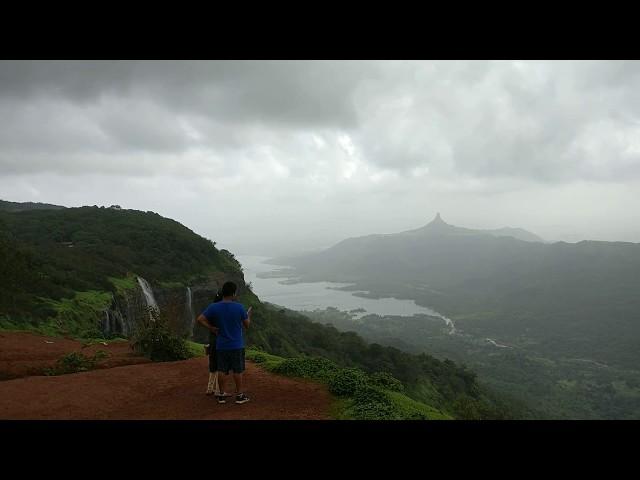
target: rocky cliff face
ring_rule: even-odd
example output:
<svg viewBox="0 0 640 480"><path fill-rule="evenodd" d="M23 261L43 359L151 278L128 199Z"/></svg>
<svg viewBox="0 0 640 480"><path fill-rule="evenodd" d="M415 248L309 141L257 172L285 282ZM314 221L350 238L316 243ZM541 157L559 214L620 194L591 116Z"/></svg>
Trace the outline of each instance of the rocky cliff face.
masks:
<svg viewBox="0 0 640 480"><path fill-rule="evenodd" d="M151 289L159 310L168 316L171 328L178 334L202 343L207 343L209 338L208 330L196 323L195 319L213 300L218 290L226 280L234 281L238 285L241 292L246 286L242 275L226 275L219 273L213 275L204 283L183 287L164 287L152 284L143 279L133 288L113 294L112 301L106 311L100 327L104 335L118 335L126 337L130 336L140 322L144 315L148 315L147 308L149 304L149 292L143 291L142 284L147 289Z"/></svg>

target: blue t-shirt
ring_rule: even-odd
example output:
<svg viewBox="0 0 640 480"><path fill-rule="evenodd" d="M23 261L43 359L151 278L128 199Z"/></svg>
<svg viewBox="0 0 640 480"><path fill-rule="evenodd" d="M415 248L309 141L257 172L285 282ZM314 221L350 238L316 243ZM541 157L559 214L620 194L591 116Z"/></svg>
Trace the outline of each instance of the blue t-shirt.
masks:
<svg viewBox="0 0 640 480"><path fill-rule="evenodd" d="M222 301L210 304L201 314L212 324L214 321L219 330L216 340L216 346L217 350L231 350L244 348L243 327L243 321L249 317L242 304L230 301Z"/></svg>

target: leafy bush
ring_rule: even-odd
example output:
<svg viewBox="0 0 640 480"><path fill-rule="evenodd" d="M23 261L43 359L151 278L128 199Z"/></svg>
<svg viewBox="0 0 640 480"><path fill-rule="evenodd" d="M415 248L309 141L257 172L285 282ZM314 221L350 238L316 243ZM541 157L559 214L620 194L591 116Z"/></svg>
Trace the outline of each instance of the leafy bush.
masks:
<svg viewBox="0 0 640 480"><path fill-rule="evenodd" d="M370 376L370 383L375 386L388 390L399 392L404 392L404 387L401 381L397 379L390 374L386 372L376 372Z"/></svg>
<svg viewBox="0 0 640 480"><path fill-rule="evenodd" d="M330 392L336 395L352 398L351 403L347 413L350 418L367 420L394 419L402 418L392 400L384 393L383 389L371 384L371 380L364 371L356 368L341 368L332 362L322 357L298 357L285 359L269 370L281 375L306 378L310 378L321 381L327 384ZM260 358L265 354L257 353L252 353L252 359Z"/></svg>
<svg viewBox="0 0 640 480"><path fill-rule="evenodd" d="M386 419L407 420L405 419L422 420L453 419L450 415L431 405L414 400L398 391L397 380L389 374L369 375L357 368L342 368L327 359L316 357L307 357L283 358L249 346L246 352L247 359L261 364L261 367L271 372L287 376L311 378L327 385L330 392L341 397L335 404L334 416L343 419L360 419L375 420ZM376 381L392 388L377 386Z"/></svg>
<svg viewBox="0 0 640 480"><path fill-rule="evenodd" d="M97 362L98 361L109 357L109 353L103 350L98 350L94 355L93 359Z"/></svg>
<svg viewBox="0 0 640 480"><path fill-rule="evenodd" d="M476 420L483 419L478 409L477 402L464 397L460 397L459 399L455 401L453 405L453 409L456 414L457 418L465 420Z"/></svg>
<svg viewBox="0 0 640 480"><path fill-rule="evenodd" d="M273 355L252 347L248 347L245 354L247 359L256 363L261 364L261 366L269 371L273 371L285 360L281 357Z"/></svg>
<svg viewBox="0 0 640 480"><path fill-rule="evenodd" d="M366 385L368 379L366 375L362 370L355 368L344 368L334 373L328 380L328 387L330 392L336 395L343 396L350 396L355 394L358 389Z"/></svg>
<svg viewBox="0 0 640 480"><path fill-rule="evenodd" d="M63 356L58 360L53 368L49 368L44 370L45 375L53 376L87 371L95 368L98 361L108 357L108 353L102 350L98 350L92 358L79 352L72 352Z"/></svg>
<svg viewBox="0 0 640 480"><path fill-rule="evenodd" d="M286 359L274 368L274 372L282 375L289 376L317 379L327 381L339 370L338 366L329 360L319 357L298 357L296 358L290 358Z"/></svg>
<svg viewBox="0 0 640 480"><path fill-rule="evenodd" d="M353 405L351 409L351 414L355 420L387 420L400 419L401 417L394 403L384 391L376 386L366 385L361 387L355 392Z"/></svg>
<svg viewBox="0 0 640 480"><path fill-rule="evenodd" d="M148 317L145 315L131 337L131 348L136 352L154 361L171 361L184 360L192 357L191 350L186 340L173 333L169 325L168 318L164 315L160 315L157 310L147 306Z"/></svg>
<svg viewBox="0 0 640 480"><path fill-rule="evenodd" d="M265 363L267 360L267 356L263 353L255 353L252 357L252 361L259 364L260 363Z"/></svg>

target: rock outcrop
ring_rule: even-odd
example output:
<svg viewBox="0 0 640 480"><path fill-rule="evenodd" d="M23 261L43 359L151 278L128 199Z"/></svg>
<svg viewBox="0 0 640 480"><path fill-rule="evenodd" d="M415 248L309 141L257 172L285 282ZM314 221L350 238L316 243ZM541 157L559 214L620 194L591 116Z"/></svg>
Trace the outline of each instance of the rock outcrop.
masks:
<svg viewBox="0 0 640 480"><path fill-rule="evenodd" d="M172 330L181 335L199 342L208 343L209 335L208 330L198 324L195 319L213 300L218 290L226 280L234 281L238 285L241 292L246 287L243 277L215 275L203 283L187 286L166 287L154 285L142 278L130 289L125 289L113 294L111 303L106 310L100 328L105 335L116 335L129 337L140 322L144 315L148 315L147 307L157 307L159 311L167 315Z"/></svg>

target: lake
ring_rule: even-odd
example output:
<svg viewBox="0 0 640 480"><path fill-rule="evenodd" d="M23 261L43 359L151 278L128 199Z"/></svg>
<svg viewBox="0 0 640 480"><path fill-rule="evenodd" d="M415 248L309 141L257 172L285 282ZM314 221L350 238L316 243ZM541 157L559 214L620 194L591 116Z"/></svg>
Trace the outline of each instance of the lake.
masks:
<svg viewBox="0 0 640 480"><path fill-rule="evenodd" d="M285 267L263 263L270 257L243 255L236 256L243 266L245 282L251 282L254 292L261 300L298 311L309 311L331 307L344 311L363 310L356 313L357 318L367 314L410 316L417 314L424 314L443 318L440 314L428 308L417 305L413 300L401 300L393 298L383 298L379 299L363 298L353 294L358 292L334 290L337 288L346 286L351 284L330 282L294 283L288 283L288 278L261 278L257 274L275 272Z"/></svg>

